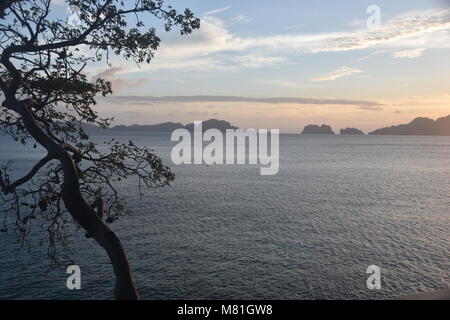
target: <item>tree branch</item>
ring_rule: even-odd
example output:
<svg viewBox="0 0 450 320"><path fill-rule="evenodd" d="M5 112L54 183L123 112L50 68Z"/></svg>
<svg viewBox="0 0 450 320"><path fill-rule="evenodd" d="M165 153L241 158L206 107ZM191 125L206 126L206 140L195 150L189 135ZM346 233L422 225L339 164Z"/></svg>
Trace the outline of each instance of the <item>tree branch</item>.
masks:
<svg viewBox="0 0 450 320"><path fill-rule="evenodd" d="M2 177L1 171L0 174L0 186L2 190L3 193L6 194L13 193L17 187L27 182L34 177L39 170L46 164L53 159L55 158L53 156L47 155L36 164L31 170L28 174L14 182L14 183L7 185L6 184Z"/></svg>

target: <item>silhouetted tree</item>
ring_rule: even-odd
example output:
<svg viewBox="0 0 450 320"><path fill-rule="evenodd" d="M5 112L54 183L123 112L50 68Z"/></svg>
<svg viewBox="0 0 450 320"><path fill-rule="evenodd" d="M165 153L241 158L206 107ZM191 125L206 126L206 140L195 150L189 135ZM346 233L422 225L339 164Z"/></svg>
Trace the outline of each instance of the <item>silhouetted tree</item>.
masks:
<svg viewBox="0 0 450 320"><path fill-rule="evenodd" d="M14 229L23 239L30 229L32 220L39 218L46 223L50 241L49 256L55 258L57 241L63 241L62 231L67 220L67 214L105 249L110 258L116 278L115 295L117 299L138 299L138 294L134 285L127 257L119 239L105 222L111 222L122 214L127 213L125 202L116 189L117 181L131 177L136 177L139 187L157 187L168 185L175 176L151 150L137 146L132 142L123 144L113 140L105 144L108 152L102 152L99 146L91 142L81 123L88 123L108 128L111 119L101 119L93 108L96 103L96 96L112 94L111 84L103 79L98 79L92 83L82 71L89 62L107 61L111 53L139 63L149 63L161 42L154 28L145 28L144 15L163 20L166 32L175 26L179 27L182 34L188 34L200 27L200 22L188 8L181 15L161 0L67 0L66 4L77 14L77 25L72 25L52 12L51 0L2 0L0 8L0 85L3 101L0 111L0 130L23 144L32 143L41 145L47 153L24 177L13 179L10 169L11 163L2 166L0 170L1 203L0 207L7 216L14 215ZM8 231L7 218L1 231Z"/></svg>

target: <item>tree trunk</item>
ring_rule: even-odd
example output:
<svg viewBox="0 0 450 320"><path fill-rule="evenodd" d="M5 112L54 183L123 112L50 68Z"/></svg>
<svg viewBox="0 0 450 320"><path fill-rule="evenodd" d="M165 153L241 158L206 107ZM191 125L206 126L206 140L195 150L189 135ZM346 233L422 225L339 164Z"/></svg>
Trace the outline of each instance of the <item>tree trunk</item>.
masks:
<svg viewBox="0 0 450 320"><path fill-rule="evenodd" d="M33 138L47 150L49 154L53 156L60 161L63 169L64 179L62 196L66 208L78 224L94 237L94 238L106 251L111 261L114 271L116 279L115 288L115 295L116 299L132 300L139 299L138 294L133 282L131 271L126 254L119 239L111 229L99 218L94 210L87 204L80 191L77 169L71 155L60 145L51 138L36 124L27 101L21 101L15 109L22 117L23 123Z"/></svg>

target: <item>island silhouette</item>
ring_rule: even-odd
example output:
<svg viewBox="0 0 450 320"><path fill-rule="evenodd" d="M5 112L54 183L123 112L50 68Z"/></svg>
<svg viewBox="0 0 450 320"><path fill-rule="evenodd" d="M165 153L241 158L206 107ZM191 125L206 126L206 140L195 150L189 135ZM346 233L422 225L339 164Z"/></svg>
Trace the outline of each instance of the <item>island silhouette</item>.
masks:
<svg viewBox="0 0 450 320"><path fill-rule="evenodd" d="M161 133L168 132L173 132L174 130L183 128L193 132L194 128L194 123L191 123L184 125L178 122L164 122L164 123L149 125L141 125L135 124L127 126L125 125L120 125L116 126L106 129L114 132L157 132ZM231 123L223 120L213 119L202 121L202 127L203 131L214 128L219 130L223 132L228 129L238 129L238 127L231 125ZM106 130L97 126L89 124L83 123L81 127L85 130L90 131Z"/></svg>
<svg viewBox="0 0 450 320"><path fill-rule="evenodd" d="M407 124L403 124L389 127L382 128L369 133L371 135L433 135L450 136L450 115L447 116L436 119L438 120L433 120L428 118L422 117L415 118L414 120Z"/></svg>
<svg viewBox="0 0 450 320"><path fill-rule="evenodd" d="M436 120L424 117L419 117L407 124L403 124L382 128L369 133L371 135L413 135L436 136L450 136L450 115L439 118ZM318 125L312 124L304 127L302 134L335 134L329 125L324 124L320 126ZM340 130L340 135L346 135L350 134L357 135L365 135L361 130L354 128L346 128Z"/></svg>
<svg viewBox="0 0 450 320"><path fill-rule="evenodd" d="M211 129L217 129L223 132L228 129L238 129L238 127L232 125L228 122L223 120L211 119L202 122L202 130L205 131ZM194 123L189 123L191 124L187 124L184 128L190 131L194 131Z"/></svg>
<svg viewBox="0 0 450 320"><path fill-rule="evenodd" d="M321 125L321 126L313 124L312 124L304 127L302 134L329 134L333 135L335 134L332 129L331 126L324 124Z"/></svg>
<svg viewBox="0 0 450 320"><path fill-rule="evenodd" d="M402 124L378 129L369 133L371 135L433 135L450 136L450 115L439 118L436 120L424 117L419 117L407 124ZM177 129L184 128L192 132L195 124L191 123L184 125L178 122L164 122L164 123L149 125L141 125L135 124L127 126L125 125L117 125L106 130L118 132L172 132ZM203 131L214 128L223 132L228 129L238 129L238 127L233 125L227 121L215 119L210 119L202 122ZM315 124L311 124L304 127L302 134L324 134L335 135L332 127L326 124L319 125ZM357 128L349 127L340 130L340 135L364 135L364 132ZM105 130L97 126L89 124L83 123L82 128L88 131L92 131Z"/></svg>
<svg viewBox="0 0 450 320"><path fill-rule="evenodd" d="M364 134L361 130L354 128L345 128L340 130L340 135L364 135Z"/></svg>

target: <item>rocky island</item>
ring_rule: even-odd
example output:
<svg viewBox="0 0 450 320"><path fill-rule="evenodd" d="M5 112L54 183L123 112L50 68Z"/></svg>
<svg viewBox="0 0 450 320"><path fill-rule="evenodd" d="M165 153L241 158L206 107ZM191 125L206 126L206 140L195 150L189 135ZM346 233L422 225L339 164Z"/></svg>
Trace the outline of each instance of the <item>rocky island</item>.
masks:
<svg viewBox="0 0 450 320"><path fill-rule="evenodd" d="M302 134L329 134L333 135L335 134L330 126L325 124L320 125L322 126L316 125L308 125L304 127Z"/></svg>
<svg viewBox="0 0 450 320"><path fill-rule="evenodd" d="M237 129L239 128L232 125L228 122L223 120L211 119L202 122L202 130L205 131L211 129L217 129L223 132L224 132L228 129ZM187 124L184 128L190 131L194 131L194 123L189 123L191 124Z"/></svg>
<svg viewBox="0 0 450 320"><path fill-rule="evenodd" d="M125 125L120 125L116 126L106 129L114 132L157 132L161 133L168 132L172 132L177 129L184 128L192 132L195 124L191 123L186 125L180 123L170 122L165 122L165 123L150 125L140 125L136 124L127 126ZM232 126L228 121L214 119L210 119L202 122L203 131L205 131L212 128L217 129L223 132L227 129L238 129L238 127ZM83 129L90 132L94 131L105 130L91 124L83 123L82 126Z"/></svg>
<svg viewBox="0 0 450 320"><path fill-rule="evenodd" d="M371 135L421 135L450 136L450 115L439 118L435 120L423 117L418 117L409 123L382 128L369 133ZM177 129L184 128L192 132L195 124L191 123L186 125L176 122L167 122L163 123L150 125L120 125L112 127L106 130L121 132L172 132ZM214 119L210 119L202 122L202 127L204 131L213 128L218 129L223 132L228 129L238 129L238 127L234 126L229 122L222 120ZM325 124L319 125L312 124L304 127L302 134L326 134L333 135L335 134L330 126ZM339 130L341 135L365 135L360 129L350 127ZM83 129L89 132L93 132L105 130L93 124L81 123Z"/></svg>
<svg viewBox="0 0 450 320"><path fill-rule="evenodd" d="M361 130L354 128L345 128L340 130L340 135L364 135L364 134Z"/></svg>
<svg viewBox="0 0 450 320"><path fill-rule="evenodd" d="M435 135L450 136L450 115L448 116L439 118L435 120L423 117L419 117L407 124L403 124L395 126L388 127L376 130L368 134L375 135Z"/></svg>
<svg viewBox="0 0 450 320"><path fill-rule="evenodd" d="M122 125L116 126L111 128L112 131L124 131L131 132L129 131L150 132L170 132L180 128L184 128L184 126L180 123L167 122L165 123L158 124L152 125L136 125L138 124L128 126Z"/></svg>

